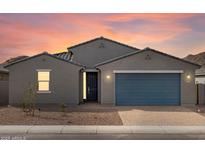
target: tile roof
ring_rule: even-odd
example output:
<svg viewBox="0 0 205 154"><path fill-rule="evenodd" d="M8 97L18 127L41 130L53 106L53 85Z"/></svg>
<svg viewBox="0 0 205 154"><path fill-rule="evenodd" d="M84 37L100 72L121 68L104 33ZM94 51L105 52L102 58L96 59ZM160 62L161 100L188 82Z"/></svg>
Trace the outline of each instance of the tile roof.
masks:
<svg viewBox="0 0 205 154"><path fill-rule="evenodd" d="M70 60L71 53L69 52L63 52L59 53L53 54L58 57L66 60Z"/></svg>

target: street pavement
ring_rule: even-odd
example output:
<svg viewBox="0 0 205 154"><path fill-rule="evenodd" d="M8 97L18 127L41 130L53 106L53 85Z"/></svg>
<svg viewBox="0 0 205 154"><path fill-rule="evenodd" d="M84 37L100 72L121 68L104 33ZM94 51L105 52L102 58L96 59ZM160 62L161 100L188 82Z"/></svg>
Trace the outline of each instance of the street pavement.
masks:
<svg viewBox="0 0 205 154"><path fill-rule="evenodd" d="M75 125L77 126L71 125L73 126L65 125L30 125L32 126L24 125L1 125L0 128L0 134L108 134L118 134L116 133L123 134L140 134L138 133L145 134L196 134L205 134L205 126L109 126L89 125L81 126Z"/></svg>
<svg viewBox="0 0 205 154"><path fill-rule="evenodd" d="M137 139L166 139L205 139L205 126L71 126L65 125L41 126L37 125L33 126L21 125L22 126L16 125L2 125L0 128L0 139L3 140L9 139L8 140L40 139L44 140L51 139L61 139L76 140L78 139L82 140L86 139L90 140L95 139L105 140L106 139L110 140L117 139L115 140L124 139L130 139L128 140Z"/></svg>
<svg viewBox="0 0 205 154"><path fill-rule="evenodd" d="M22 134L12 134L8 135L4 134L5 135L0 135L0 139L3 140L204 140L205 138L205 134L146 134L118 134L120 133L116 134L117 133L113 134Z"/></svg>

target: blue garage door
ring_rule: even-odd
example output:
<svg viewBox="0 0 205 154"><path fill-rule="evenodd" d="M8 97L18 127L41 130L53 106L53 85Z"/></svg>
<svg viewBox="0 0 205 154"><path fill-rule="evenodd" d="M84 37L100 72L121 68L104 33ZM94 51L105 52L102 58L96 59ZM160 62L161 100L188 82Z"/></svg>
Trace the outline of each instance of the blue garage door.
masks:
<svg viewBox="0 0 205 154"><path fill-rule="evenodd" d="M115 90L116 98L116 105L122 106L139 105L171 105L180 105L180 74L168 73L164 74L158 73L117 73L116 76Z"/></svg>

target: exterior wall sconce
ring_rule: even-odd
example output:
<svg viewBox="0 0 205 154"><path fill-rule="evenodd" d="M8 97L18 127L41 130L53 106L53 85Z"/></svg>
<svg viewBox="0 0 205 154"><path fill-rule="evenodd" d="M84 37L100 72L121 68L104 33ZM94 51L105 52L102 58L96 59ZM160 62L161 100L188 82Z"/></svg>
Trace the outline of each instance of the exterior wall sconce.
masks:
<svg viewBox="0 0 205 154"><path fill-rule="evenodd" d="M111 78L109 74L108 76L107 74L106 79L110 79Z"/></svg>
<svg viewBox="0 0 205 154"><path fill-rule="evenodd" d="M187 73L186 75L185 73L185 81L187 82L191 82L192 81L192 77L191 73Z"/></svg>
<svg viewBox="0 0 205 154"><path fill-rule="evenodd" d="M187 75L186 77L189 81L191 79L191 75Z"/></svg>

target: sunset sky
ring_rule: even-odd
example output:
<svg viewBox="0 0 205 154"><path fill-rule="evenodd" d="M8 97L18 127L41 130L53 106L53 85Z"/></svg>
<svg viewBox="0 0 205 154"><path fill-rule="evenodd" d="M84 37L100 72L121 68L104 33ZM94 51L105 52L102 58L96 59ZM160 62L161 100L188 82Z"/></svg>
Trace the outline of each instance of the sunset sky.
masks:
<svg viewBox="0 0 205 154"><path fill-rule="evenodd" d="M52 53L66 51L67 47L101 36L105 37L139 48L150 47L179 57L183 57L189 54L194 54L205 51L205 14L0 14L0 62L7 60L9 58L21 55L33 55L45 51Z"/></svg>

